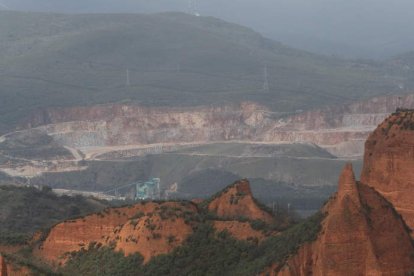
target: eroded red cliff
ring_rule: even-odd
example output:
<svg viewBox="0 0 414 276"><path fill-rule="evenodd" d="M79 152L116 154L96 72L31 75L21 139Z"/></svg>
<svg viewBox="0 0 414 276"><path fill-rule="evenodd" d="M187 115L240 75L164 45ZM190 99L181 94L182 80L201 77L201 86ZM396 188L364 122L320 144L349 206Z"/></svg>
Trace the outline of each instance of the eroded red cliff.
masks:
<svg viewBox="0 0 414 276"><path fill-rule="evenodd" d="M208 205L208 210L213 213L222 218L232 219L245 218L252 220L260 220L269 224L274 223L274 217L268 212L259 206L257 202L254 198L251 191L249 182L246 180L242 180L235 183L227 188L213 199Z"/></svg>
<svg viewBox="0 0 414 276"><path fill-rule="evenodd" d="M364 164L361 176L361 181L371 186L392 203L397 211L401 214L408 225L413 231L414 227L414 130L414 111L404 110L394 114L385 121L371 134L366 143L364 159Z"/></svg>
<svg viewBox="0 0 414 276"><path fill-rule="evenodd" d="M59 264L63 264L67 259L67 254L74 251L78 251L82 249L87 249L91 243L100 245L113 247L117 251L122 251L127 255L135 253L139 253L144 257L144 261L148 261L152 257L160 254L167 253L179 245L193 232L191 223L192 215L197 212L196 206L190 203L167 202L161 203L147 202L128 207L108 209L100 213L73 220L63 222L53 227L47 237L35 251L35 255L42 258L50 263Z"/></svg>
<svg viewBox="0 0 414 276"><path fill-rule="evenodd" d="M284 265L274 267L270 273L274 275L406 275L414 270L414 249L409 232L404 222L391 204L372 188L360 183L356 182L351 165L348 165L341 174L337 193L322 210L326 216L322 223L322 229L316 241L301 247L295 256L291 257Z"/></svg>
<svg viewBox="0 0 414 276"><path fill-rule="evenodd" d="M34 255L53 265L63 265L68 259L70 253L89 249L91 245L100 247L104 246L112 248L116 251L121 251L126 255L138 253L144 257L144 262L148 262L152 257L170 252L175 248L181 245L200 223L201 211L199 206L192 202L180 201L182 202L145 202L127 207L107 209L99 213L86 216L81 218L65 221L52 227L43 240L37 235L38 244L35 248ZM274 222L273 216L259 207L252 196L248 181L240 181L229 187L210 203L209 210L216 213L217 217L209 221L218 232L226 231L236 239L259 242L274 232L270 231L265 232L253 228L250 222L260 220L266 223ZM242 217L249 220L238 221Z"/></svg>
<svg viewBox="0 0 414 276"><path fill-rule="evenodd" d="M397 275L406 275L414 271L414 247L409 226L413 227L411 213L414 208L410 201L413 195L414 167L414 111L400 111L389 118L372 134L366 144L365 164L361 182L357 182L351 164L347 165L340 176L337 194L321 209L324 216L319 233L315 241L303 245L284 262L275 264L267 271L271 275ZM122 208L109 209L105 212L62 223L52 228L46 239L34 253L52 263L64 263L69 252L86 248L92 243L110 246L127 254L141 253L147 261L158 254L167 253L181 244L192 232L195 221L190 218L199 211L196 203L176 202L155 203L154 202ZM207 202L207 209L216 215L212 222L218 231L226 230L235 237L241 239L262 239L264 234L253 229L249 223L239 220L243 218L252 221L260 220L269 224L275 223L275 218L257 203L252 195L248 180L242 180L233 184Z"/></svg>

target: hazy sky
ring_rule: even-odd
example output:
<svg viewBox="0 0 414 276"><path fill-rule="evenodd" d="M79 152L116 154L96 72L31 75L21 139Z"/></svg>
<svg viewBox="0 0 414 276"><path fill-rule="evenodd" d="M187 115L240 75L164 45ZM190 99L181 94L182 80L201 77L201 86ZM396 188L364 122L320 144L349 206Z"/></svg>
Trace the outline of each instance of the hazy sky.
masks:
<svg viewBox="0 0 414 276"><path fill-rule="evenodd" d="M341 56L376 58L386 57L407 51L414 50L414 0L197 0L193 0L196 11L203 15L210 15L251 27L269 37L296 47L316 52ZM189 0L0 0L0 6L6 6L11 9L43 11L72 12L140 12L148 13L166 11L189 11Z"/></svg>

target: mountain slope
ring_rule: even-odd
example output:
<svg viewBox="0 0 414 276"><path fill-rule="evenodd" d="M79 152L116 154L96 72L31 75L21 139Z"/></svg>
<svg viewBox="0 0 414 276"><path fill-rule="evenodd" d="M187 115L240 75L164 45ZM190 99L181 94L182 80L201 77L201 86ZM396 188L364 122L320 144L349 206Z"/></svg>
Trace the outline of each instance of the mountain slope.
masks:
<svg viewBox="0 0 414 276"><path fill-rule="evenodd" d="M117 251L122 251L126 255L131 255L135 253L139 253L144 257L144 261L148 261L154 256L167 253L179 245L192 233L193 219L197 211L197 207L190 203L185 202L181 204L177 202L157 203L145 203L122 208L111 209L107 209L100 213L91 215L78 219L65 221L53 227L48 234L46 238L36 250L35 254L41 257L49 262L61 265L67 260L67 253L75 251L86 250L93 247L94 244L100 244L97 246L108 246Z"/></svg>
<svg viewBox="0 0 414 276"><path fill-rule="evenodd" d="M413 231L414 227L414 207L412 199L413 195L414 179L414 174L413 170L414 164L413 158L414 154L414 110L399 110L391 116L385 121L371 134L366 143L364 159L364 164L360 180L374 188L395 206L396 210L401 214L408 225Z"/></svg>
<svg viewBox="0 0 414 276"><path fill-rule="evenodd" d="M259 4L249 0L228 1L216 0L193 2L193 7L188 7L188 0L159 0L155 1L141 0L86 0L75 3L69 0L1 0L0 9L6 8L19 10L53 12L80 13L122 13L129 12L150 13L175 10L189 12L198 12L203 15L210 15L251 27L275 39L283 41L290 45L324 54L369 58L383 58L404 51L412 49L413 33L411 29L406 27L412 25L412 15L413 3L408 0L396 0L391 6L388 0L349 1L335 0L327 2L323 0L315 0L311 2L304 0L289 1L279 0L261 0Z"/></svg>
<svg viewBox="0 0 414 276"><path fill-rule="evenodd" d="M34 255L41 258L51 264L62 266L70 259L69 252L82 252L103 247L108 247L127 256L138 253L142 256L145 264L158 255L169 253L184 243L195 232L204 226L213 226L218 233L225 231L229 233L234 239L258 242L274 234L277 229L289 226L290 222L286 214L275 216L261 207L253 198L248 181L239 181L230 186L211 200L208 206L200 205L187 201L153 202L143 202L130 206L118 208L108 208L101 212L75 219L66 220L52 227L44 233L44 239L34 240ZM217 201L226 204L229 199L229 192L235 195L237 201L228 213L215 209ZM211 215L205 215L210 211Z"/></svg>
<svg viewBox="0 0 414 276"><path fill-rule="evenodd" d="M0 243L15 243L20 241L16 238L25 238L30 236L36 231L49 227L63 219L99 211L109 205L107 202L79 197L59 197L48 189L39 190L32 188L9 186L0 186Z"/></svg>
<svg viewBox="0 0 414 276"><path fill-rule="evenodd" d="M249 29L213 18L192 16L176 13L149 15L71 15L9 12L2 11L0 18L0 80L2 84L0 110L0 129L10 129L18 122L39 108L98 104L124 101L152 105L184 106L251 100L266 104L274 111L287 112L379 94L397 89L396 82L402 80L389 75L385 78L383 68L356 64L310 54L289 48L265 38ZM269 89L263 86L267 75Z"/></svg>
<svg viewBox="0 0 414 276"><path fill-rule="evenodd" d="M356 182L352 169L349 164L342 173L339 182L338 192L323 209L326 217L322 223L322 229L317 240L313 243L303 246L296 255L285 264L277 269L272 275L405 275L414 269L414 248L407 228L403 220L394 209L392 205L373 189L363 184Z"/></svg>
<svg viewBox="0 0 414 276"><path fill-rule="evenodd" d="M411 144L407 142L411 134L413 112L409 110L400 110L379 126L367 142L366 162L364 169L371 174L362 177L365 182L357 182L351 164L346 165L339 179L338 192L329 200L320 213L301 223L295 224L288 213L267 211L253 198L247 180L238 181L209 200L199 204L185 201L155 202L142 202L136 205L119 208L111 208L99 213L59 223L32 242L34 256L58 265L63 275L95 275L98 264L102 275L218 275L339 275L409 275L414 269L414 246L411 236L411 230L404 221L408 217L398 203L407 203L404 199L396 201L388 195L405 193L409 196L410 177L408 158L405 166L404 160L411 155ZM377 164L390 164L391 169L382 167L382 171L392 173L385 178ZM385 183L390 189L386 194L382 188ZM393 159L403 163L394 164ZM392 169L392 164L396 165L397 170ZM22 251L15 256L22 257ZM405 177L407 182L399 181ZM168 237L169 232L175 237ZM396 182L385 182L392 179Z"/></svg>
<svg viewBox="0 0 414 276"><path fill-rule="evenodd" d="M414 245L412 239L412 161L412 135L414 127L414 114L412 110L400 109L387 119L372 133L367 141L361 182L357 182L350 164L346 166L340 177L337 194L322 208L325 215L317 240L301 247L295 255L285 262L275 264L268 272L272 275L405 275L412 273L414 266Z"/></svg>

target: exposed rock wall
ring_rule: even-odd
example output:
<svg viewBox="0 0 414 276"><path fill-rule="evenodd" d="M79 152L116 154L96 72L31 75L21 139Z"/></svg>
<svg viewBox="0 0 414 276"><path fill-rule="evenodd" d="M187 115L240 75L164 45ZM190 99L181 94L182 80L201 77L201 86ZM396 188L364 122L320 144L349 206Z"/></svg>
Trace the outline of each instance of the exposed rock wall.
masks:
<svg viewBox="0 0 414 276"><path fill-rule="evenodd" d="M364 164L360 180L374 188L393 204L396 209L403 217L410 228L414 231L414 126L414 112L408 111L395 114L382 123L370 136L366 143L366 147L364 159Z"/></svg>
<svg viewBox="0 0 414 276"><path fill-rule="evenodd" d="M322 212L325 216L317 239L300 247L295 255L290 257L283 263L274 264L265 274L286 276L301 275L397 275L410 275L414 270L414 246L411 235L411 210L414 150L414 111L399 111L388 119L371 135L366 144L365 164L361 182L356 181L352 166L348 164L340 175L337 194L324 206ZM159 203L139 204L131 207L110 209L105 212L58 224L51 231L36 253L50 262L63 263L66 257L65 253L87 248L91 241L111 246L116 250L123 250L126 254L141 253L147 261L158 254L167 253L180 244L192 233L192 225L184 219L186 213L196 214L198 210L194 203ZM235 221L236 218L243 217L253 220L262 220L269 224L275 221L272 215L260 207L252 196L248 181L242 180L233 184L206 203L208 210L223 220L213 221L217 230L226 230L239 239L261 238L260 233L255 233L249 225ZM174 234L172 242L164 236Z"/></svg>
<svg viewBox="0 0 414 276"><path fill-rule="evenodd" d="M139 253L144 257L144 262L148 262L152 257L170 252L175 248L181 245L193 232L200 222L201 211L199 206L192 202L183 202L148 202L120 208L110 208L98 213L60 223L51 228L45 239L41 240L42 235L37 234L31 243L35 244L34 255L53 265L64 265L71 252L77 252L83 249L87 250L92 246L108 246L127 255ZM211 202L211 211L217 211L217 217L210 221L218 233L225 230L236 239L254 242L260 242L266 237L275 233L252 229L249 221L237 221L241 217L247 218L251 221L261 220L268 223L275 222L273 216L260 208L252 197L248 181L241 181L231 186L218 197ZM232 194L240 200L226 211L223 210Z"/></svg>
<svg viewBox="0 0 414 276"><path fill-rule="evenodd" d="M0 255L0 276L8 276L8 270L5 258L4 257Z"/></svg>
<svg viewBox="0 0 414 276"><path fill-rule="evenodd" d="M50 109L34 114L26 123L22 124L22 128L40 127L44 129L58 141L65 145L77 148L95 146L106 146L140 144L171 143L225 141L236 140L275 143L289 143L294 142L313 143L325 148L335 155L342 156L361 156L363 143L373 129L387 116L399 106L414 107L414 95L400 97L396 96L380 97L348 105L330 107L314 111L306 112L285 118L279 118L267 109L254 103L245 103L238 105L215 107L170 108L151 108L129 105L112 105L58 109Z"/></svg>
<svg viewBox="0 0 414 276"><path fill-rule="evenodd" d="M242 180L234 184L226 189L211 201L208 205L208 210L214 213L218 216L223 218L232 219L236 219L242 217L253 220L261 220L269 224L273 222L274 220L273 216L258 206L253 197L249 184L248 180Z"/></svg>
<svg viewBox="0 0 414 276"><path fill-rule="evenodd" d="M53 227L45 240L36 250L35 255L39 256L50 263L59 264L63 264L67 258L67 253L81 250L82 248L87 249L91 243L112 247L117 251L121 250L127 255L135 253L139 253L144 257L144 261L148 261L152 257L160 254L167 253L182 243L192 232L192 226L184 220L184 213L195 213L197 210L194 204L186 203L181 204L172 202L160 204L152 203L138 204L130 207L109 209L98 214L94 214L83 218L63 222Z"/></svg>
<svg viewBox="0 0 414 276"><path fill-rule="evenodd" d="M356 182L351 166L349 164L343 171L339 181L338 192L334 198L324 207L325 218L322 224L322 229L318 238L315 242L303 246L295 256L288 260L286 264L273 270L272 275L406 275L414 270L414 248L407 228L404 222L394 209L392 205L373 189L363 184Z"/></svg>

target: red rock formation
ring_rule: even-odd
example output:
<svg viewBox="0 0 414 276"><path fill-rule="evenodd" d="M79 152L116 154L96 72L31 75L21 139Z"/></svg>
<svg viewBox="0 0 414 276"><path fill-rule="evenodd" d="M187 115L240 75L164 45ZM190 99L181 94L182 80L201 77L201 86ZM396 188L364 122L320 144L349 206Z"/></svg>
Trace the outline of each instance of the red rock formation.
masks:
<svg viewBox="0 0 414 276"><path fill-rule="evenodd" d="M241 180L232 185L227 188L212 200L208 205L208 210L216 214L217 216L228 219L233 219L243 217L252 220L261 220L269 224L275 221L274 220L273 216L269 213L261 208L254 199L251 191L249 182L246 180Z"/></svg>
<svg viewBox="0 0 414 276"><path fill-rule="evenodd" d="M414 270L414 247L406 226L401 218L395 211L392 205L373 189L363 184L356 182L351 166L349 164L344 170L340 178L338 192L334 198L325 206L323 211L326 216L322 224L322 229L316 241L302 246L296 255L292 257L282 266L273 268L271 275L405 275Z"/></svg>
<svg viewBox="0 0 414 276"><path fill-rule="evenodd" d="M3 256L0 255L0 276L8 276L8 270L7 266L6 261Z"/></svg>
<svg viewBox="0 0 414 276"><path fill-rule="evenodd" d="M87 250L91 245L108 246L127 255L139 253L144 257L144 262L149 261L152 257L170 252L185 241L187 237L193 233L193 229L199 222L196 217L199 213L197 205L191 202L166 202L160 203L148 202L127 207L106 209L100 213L62 222L51 228L43 242L40 235L36 234L32 243L35 247L34 255L53 265L63 265L67 260L69 253L79 251L83 249ZM248 181L243 180L236 183L228 188L208 205L210 211L216 212L220 216L229 220L212 221L215 228L218 232L226 230L234 237L241 240L261 241L270 234L252 228L249 222L242 222L232 219L242 217L254 220L261 220L268 223L274 222L273 216L260 208L253 198Z"/></svg>
<svg viewBox="0 0 414 276"><path fill-rule="evenodd" d="M325 216L322 222L322 228L316 240L304 245L283 263L273 265L266 273L270 275L347 275L406 275L414 271L414 247L409 228L404 220L412 227L412 215L414 208L410 200L413 196L414 170L414 111L401 111L387 119L370 137L366 144L365 162L361 183L356 181L351 164L347 165L340 176L337 193L324 207L322 212ZM141 253L147 261L153 256L163 253L167 253L180 244L192 233L192 224L185 221L185 214L194 214L198 211L194 203L171 203L155 203L139 204L131 207L111 209L100 214L62 223L55 226L36 253L50 262L65 262L65 253L87 247L92 241L104 245L113 245L115 250L123 250L126 254ZM208 202L207 210L228 221L214 221L214 225L218 231L227 230L238 239L260 238L260 233L255 233L248 224L234 220L240 217L272 223L274 219L272 215L261 208L253 198L248 181L242 180L233 184Z"/></svg>
<svg viewBox="0 0 414 276"><path fill-rule="evenodd" d="M413 231L414 227L414 125L414 112L409 111L407 112L399 112L391 116L376 129L370 136L366 143L366 147L364 159L364 165L361 176L361 181L369 185L374 188L393 204L397 211L401 214L408 225Z"/></svg>
<svg viewBox="0 0 414 276"><path fill-rule="evenodd" d="M166 202L161 204L150 202L122 208L108 209L100 213L61 223L53 227L44 242L35 251L35 255L39 256L50 263L62 264L66 261L67 253L81 250L82 248L87 249L91 243L114 247L117 252L121 250L127 255L135 253L139 253L144 256L144 261L148 261L152 257L160 254L167 253L182 243L192 232L191 222L185 221L185 217L197 212L195 205L188 203L184 203Z"/></svg>

